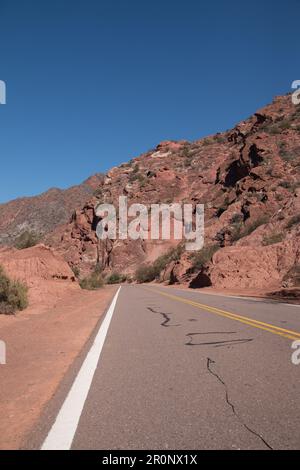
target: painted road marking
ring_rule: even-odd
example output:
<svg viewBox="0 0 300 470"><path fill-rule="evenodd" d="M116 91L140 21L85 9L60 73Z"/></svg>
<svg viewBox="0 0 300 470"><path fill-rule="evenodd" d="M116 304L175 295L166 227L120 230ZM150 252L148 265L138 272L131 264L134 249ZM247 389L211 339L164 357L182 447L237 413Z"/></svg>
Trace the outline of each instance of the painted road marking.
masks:
<svg viewBox="0 0 300 470"><path fill-rule="evenodd" d="M90 349L72 386L47 437L42 445L41 450L70 450L78 425L86 399L88 395L91 385L101 354L117 301L121 288L121 286L115 295Z"/></svg>
<svg viewBox="0 0 300 470"><path fill-rule="evenodd" d="M270 324L256 320L250 318L245 316L239 315L204 304L202 304L183 298L170 294L161 291L155 288L149 288L145 287L143 288L152 292L154 291L165 297L191 305L203 310L225 317L229 318L259 329L287 338L293 340L300 340L300 333L292 330L289 330Z"/></svg>
<svg viewBox="0 0 300 470"><path fill-rule="evenodd" d="M215 297L215 296L219 297L226 298L238 299L246 301L247 300L251 302L257 302L270 301L284 306L300 308L300 304L287 303L282 301L285 299L280 300L264 297L248 297L250 296L227 295L218 293L214 293L205 291L200 293L196 291L195 294L199 294L203 296L207 295ZM187 289L177 287L173 290L176 291L187 292ZM168 290L170 289L166 286L161 285L160 289L164 288L164 289Z"/></svg>

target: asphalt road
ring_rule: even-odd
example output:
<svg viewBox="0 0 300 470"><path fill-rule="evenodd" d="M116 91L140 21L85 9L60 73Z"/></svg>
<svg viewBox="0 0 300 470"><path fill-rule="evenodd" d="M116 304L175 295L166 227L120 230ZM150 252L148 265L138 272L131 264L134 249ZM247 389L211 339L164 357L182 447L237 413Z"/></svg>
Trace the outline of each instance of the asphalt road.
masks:
<svg viewBox="0 0 300 470"><path fill-rule="evenodd" d="M300 449L300 367L292 364L292 342L300 337L300 307L277 303L273 301L244 299L204 294L198 291L189 291L152 286L123 286L119 293L108 330L98 364L85 400L84 394L78 395L72 406L78 410L79 399L83 400L79 422L75 425L71 449L152 449L156 450L201 449ZM59 432L52 428L60 408L70 389L67 379L60 398L54 397L50 412L44 417L31 446L41 445L47 435L54 434L54 442L59 442Z"/></svg>

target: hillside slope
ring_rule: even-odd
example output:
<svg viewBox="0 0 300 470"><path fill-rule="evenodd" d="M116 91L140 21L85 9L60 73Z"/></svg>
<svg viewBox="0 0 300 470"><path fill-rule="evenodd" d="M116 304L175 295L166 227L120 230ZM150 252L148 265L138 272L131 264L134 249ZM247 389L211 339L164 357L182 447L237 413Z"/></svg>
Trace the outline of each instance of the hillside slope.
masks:
<svg viewBox="0 0 300 470"><path fill-rule="evenodd" d="M74 209L83 205L92 195L98 185L103 179L102 175L98 174L93 176L81 184L64 190L53 188L42 194L34 197L26 197L17 199L4 204L0 204L0 245L12 245L19 236L26 231L33 232L39 236L44 236L60 225L68 222Z"/></svg>
<svg viewBox="0 0 300 470"><path fill-rule="evenodd" d="M82 208L75 211L70 223L51 234L47 239L48 243L57 248L72 267L76 266L82 275L93 269L98 262L104 271L116 271L132 275L142 263L152 264L161 254L171 254L159 260L160 266L159 279L173 283L187 283L193 287L209 286L224 287L268 287L293 286L298 284L300 268L299 234L300 204L300 107L293 105L290 95L276 97L273 102L231 130L193 142L163 142L154 149L110 171L99 185L95 194ZM116 240L98 241L95 232L98 220L94 208L100 202L109 202L117 204L119 195L127 195L130 203L137 202L145 204L167 202L205 203L205 248L199 253L193 254L175 249L176 242Z"/></svg>

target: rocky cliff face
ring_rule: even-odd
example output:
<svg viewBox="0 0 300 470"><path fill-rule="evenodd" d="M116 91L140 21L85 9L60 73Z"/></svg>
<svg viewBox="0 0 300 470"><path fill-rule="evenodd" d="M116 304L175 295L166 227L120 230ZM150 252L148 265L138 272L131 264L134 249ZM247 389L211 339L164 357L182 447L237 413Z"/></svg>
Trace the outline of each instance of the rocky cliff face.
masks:
<svg viewBox="0 0 300 470"><path fill-rule="evenodd" d="M30 248L22 250L6 247L0 248L0 264L4 269L6 274L12 279L16 279L26 284L29 289L29 302L31 307L36 307L37 311L41 312L45 309L54 306L61 297L70 292L75 293L80 289L72 271L66 262L52 249L41 244Z"/></svg>
<svg viewBox="0 0 300 470"><path fill-rule="evenodd" d="M93 176L81 184L65 190L54 188L38 196L17 199L5 204L0 204L0 245L13 245L16 239L23 233L27 231L33 232L38 236L44 236L60 225L68 222L75 207L81 207L91 196L103 179L102 175L98 174Z"/></svg>
<svg viewBox="0 0 300 470"><path fill-rule="evenodd" d="M276 97L273 102L231 130L193 142L162 142L155 148L130 161L110 170L106 176L96 175L84 183L64 191L53 189L35 198L22 198L0 206L0 244L12 245L21 232L28 230L42 235L44 243L55 249L77 273L84 277L98 265L106 272L116 271L132 277L140 265L155 266L155 279L170 283L185 283L192 287L214 286L220 288L273 288L298 286L300 281L300 106L293 105L291 95ZM201 251L193 253L184 251L181 243L173 239L167 241L155 240L108 240L102 243L97 239L96 228L99 221L94 208L100 203L112 203L116 205L121 194L127 196L129 205L136 202L144 204L180 202L205 204L205 246Z"/></svg>
<svg viewBox="0 0 300 470"><path fill-rule="evenodd" d="M95 214L95 206L101 202L117 203L120 195L128 195L128 204L138 202L142 204L180 202L205 204L205 246L198 254L176 250L176 256L167 256L161 264L160 281L187 283L193 287L210 286L243 288L293 286L299 282L300 264L300 107L292 104L291 95L276 97L271 105L267 106L248 119L237 125L233 130L193 142L163 142L154 149L118 167L112 169L98 185L93 197L80 209L75 210L69 223L51 233L47 238L47 243L57 249L72 267L76 267L84 274L94 268L97 263L106 271L113 270L132 275L141 263L153 263L157 258L175 248L178 242L116 240L98 241L95 230L99 220Z"/></svg>

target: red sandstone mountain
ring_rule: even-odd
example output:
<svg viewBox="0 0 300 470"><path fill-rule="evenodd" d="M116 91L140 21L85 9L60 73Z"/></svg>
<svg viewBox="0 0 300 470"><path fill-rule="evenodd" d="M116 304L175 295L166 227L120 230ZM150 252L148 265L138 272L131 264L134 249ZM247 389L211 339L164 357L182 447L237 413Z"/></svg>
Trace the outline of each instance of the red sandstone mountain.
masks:
<svg viewBox="0 0 300 470"><path fill-rule="evenodd" d="M75 210L69 222L64 225L56 223L56 228L49 227L45 241L59 252L72 268L76 267L83 277L98 264L105 272L116 271L132 276L143 262L150 266L161 255L169 254L159 261L160 269L159 280L171 283L185 283L194 287L210 286L225 288L273 288L298 286L300 276L300 106L293 105L291 95L276 97L273 103L239 124L232 130L192 142L163 142L156 148L110 171L97 185L96 193L82 206L74 202ZM117 241L98 242L95 232L98 220L95 214L95 206L101 202L110 202L117 204L119 195L128 195L129 203L138 202L145 204L169 202L205 203L205 248L195 255L176 248L177 241ZM37 214L29 210L23 222L41 220L41 212L38 208ZM0 225L1 239L5 239L7 228ZM15 231L20 226L15 224Z"/></svg>
<svg viewBox="0 0 300 470"><path fill-rule="evenodd" d="M85 273L99 263L104 270L112 270L132 275L141 263L150 263L176 245L174 241L167 242L147 241L117 241L98 242L95 231L98 221L94 209L99 202L118 202L118 195L127 195L130 203L192 202L205 204L205 248L196 255L186 252L173 255L162 263L160 279L173 283L178 282L200 287L210 285L229 288L273 288L297 285L300 260L299 228L300 214L300 108L292 103L291 95L276 97L272 104L262 109L253 116L237 125L233 130L193 142L163 142L155 149L110 171L91 200L81 209L76 210L70 223L48 238L49 243L56 247L69 263Z"/></svg>
<svg viewBox="0 0 300 470"><path fill-rule="evenodd" d="M26 231L34 232L37 236L42 236L50 232L60 225L68 222L72 213L76 207L81 207L92 195L98 185L103 179L102 175L98 174L93 176L79 185L64 190L53 188L42 194L34 197L26 197L17 199L4 204L0 204L0 244L5 245L12 245L16 239L21 234Z"/></svg>

